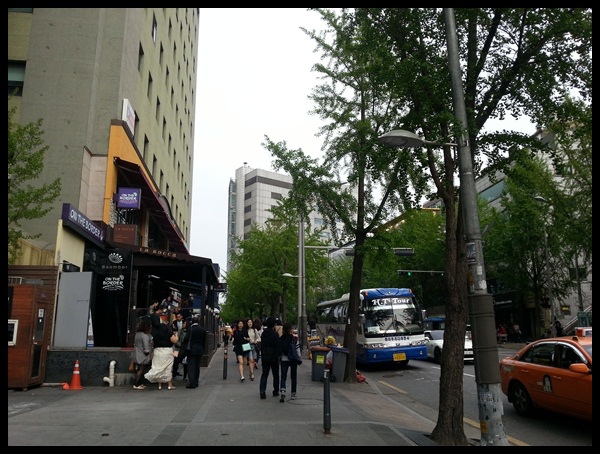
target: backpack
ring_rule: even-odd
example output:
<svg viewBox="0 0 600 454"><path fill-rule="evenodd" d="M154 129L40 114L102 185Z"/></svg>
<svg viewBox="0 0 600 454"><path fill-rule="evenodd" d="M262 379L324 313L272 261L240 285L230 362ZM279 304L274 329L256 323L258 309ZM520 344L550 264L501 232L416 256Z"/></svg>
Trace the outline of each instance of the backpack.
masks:
<svg viewBox="0 0 600 454"><path fill-rule="evenodd" d="M296 346L295 340L293 338L289 343L289 347L287 356L289 361L295 362L297 365L301 365L302 361L298 353Z"/></svg>

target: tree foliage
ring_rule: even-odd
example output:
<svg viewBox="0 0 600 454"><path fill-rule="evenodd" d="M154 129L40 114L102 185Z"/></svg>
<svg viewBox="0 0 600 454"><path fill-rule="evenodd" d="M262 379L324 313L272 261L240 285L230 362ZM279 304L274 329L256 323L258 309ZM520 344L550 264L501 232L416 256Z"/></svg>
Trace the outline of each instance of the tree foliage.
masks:
<svg viewBox="0 0 600 454"><path fill-rule="evenodd" d="M259 316L276 316L296 324L298 304L297 294L297 280L284 277L284 273L296 274L298 267L298 229L297 214L289 200L283 199L278 206L271 209L272 217L267 220L264 227L254 226L246 238L239 241L239 252L232 257L234 267L229 272L227 278L228 285L227 300L222 309L221 317L229 321L243 318ZM306 255L306 274L307 288L313 289L320 280L321 270L325 269L326 256L310 250ZM307 226L306 238L307 244L321 245L319 230L312 230Z"/></svg>
<svg viewBox="0 0 600 454"><path fill-rule="evenodd" d="M60 195L61 183L59 177L52 182L41 185L35 184L44 164L44 156L50 147L44 145L43 138L42 119L23 125L15 123L16 107L8 109L8 260L9 264L14 261L19 250L19 243L21 239L33 239L39 237L39 234L25 232L21 228L21 221L40 218L47 214L51 208L50 204Z"/></svg>
<svg viewBox="0 0 600 454"><path fill-rule="evenodd" d="M467 271L461 209L455 185L458 162L454 147L429 145L424 148L400 151L379 144L377 138L388 130L400 128L416 132L432 143L450 144L463 134L454 116L444 23L439 9L411 8L344 8L337 14L324 9L317 9L326 26L322 33L304 30L316 44L322 63L315 64L314 69L322 75L323 83L313 90L314 111L325 123L319 132L324 138L323 159L310 158L300 150L289 150L285 141L275 142L267 137L264 144L275 158L275 166L285 170L294 177L294 198L300 211L314 205L331 220L338 219L346 225L339 237L355 239L356 245L350 289L349 325L345 345L349 350L346 375L353 382L355 334L358 318L358 298L366 251L370 248L368 235L377 224L389 220L395 213L417 205L425 194L441 198L445 210L446 256L445 271L447 324L440 382L440 413L432 437L442 445L462 445L467 443L462 426L462 361L455 361L462 353L468 313L467 300ZM586 106L591 104L591 8L460 8L456 14L469 142L476 172L491 164L502 170L512 161L511 150L526 149L533 153L544 147L535 137L512 131L487 131L485 127L489 120L526 114L538 124L545 124L549 114L561 119L564 94L576 90Z"/></svg>

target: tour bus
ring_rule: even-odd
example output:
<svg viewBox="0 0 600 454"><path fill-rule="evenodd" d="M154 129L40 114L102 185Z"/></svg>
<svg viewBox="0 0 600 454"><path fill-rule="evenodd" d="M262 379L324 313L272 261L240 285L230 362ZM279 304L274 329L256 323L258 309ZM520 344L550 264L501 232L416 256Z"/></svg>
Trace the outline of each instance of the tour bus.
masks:
<svg viewBox="0 0 600 454"><path fill-rule="evenodd" d="M356 342L356 360L358 364L364 365L380 363L395 363L404 367L411 359L426 359L427 355L424 335L423 314L412 291L407 288L372 288L361 290L360 295L359 321ZM320 302L317 306L318 317L317 331L320 338L334 337L337 343L343 345L345 329L348 324L348 314L349 292L338 299Z"/></svg>

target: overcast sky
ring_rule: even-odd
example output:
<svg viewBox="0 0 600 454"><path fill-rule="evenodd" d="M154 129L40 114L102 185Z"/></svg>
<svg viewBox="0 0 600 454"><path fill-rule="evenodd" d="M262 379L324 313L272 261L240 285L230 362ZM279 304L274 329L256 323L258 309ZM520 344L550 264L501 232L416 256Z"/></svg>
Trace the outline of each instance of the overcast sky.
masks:
<svg viewBox="0 0 600 454"><path fill-rule="evenodd" d="M322 28L318 13L294 8L270 9L200 8L198 71L196 107L195 153L190 246L190 254L210 258L224 270L226 266L228 190L229 180L235 177L235 170L247 163L252 168L272 170L270 153L261 146L265 135L277 142L285 140L290 148L300 148L311 154L319 152L323 140L315 137L321 121L308 113L314 107L307 97L318 81L311 69L320 55L313 53L315 44L300 28L314 29Z"/></svg>
<svg viewBox="0 0 600 454"><path fill-rule="evenodd" d="M270 153L261 146L265 135L275 142L286 141L289 148L302 150L314 156L321 156L322 139L315 137L321 122L318 117L308 115L314 104L307 97L319 82L311 67L319 61L320 54L314 53L315 44L300 28L320 30L323 23L318 13L301 8L246 9L230 8L200 8L198 75L196 103L196 117L194 171L190 249L192 255L206 257L219 264L222 271L226 270L228 187L230 179L235 178L235 170L247 163L250 168L272 170ZM536 130L526 122L520 122L515 129L532 135Z"/></svg>

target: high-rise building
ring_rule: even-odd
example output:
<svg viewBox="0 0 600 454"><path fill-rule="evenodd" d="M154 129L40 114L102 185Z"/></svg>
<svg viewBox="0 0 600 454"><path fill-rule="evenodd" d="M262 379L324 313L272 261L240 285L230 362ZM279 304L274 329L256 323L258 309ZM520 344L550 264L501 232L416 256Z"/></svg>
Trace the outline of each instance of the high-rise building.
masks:
<svg viewBox="0 0 600 454"><path fill-rule="evenodd" d="M199 8L8 8L8 63L9 107L17 106L17 123L24 124L42 119L45 145L49 146L39 180L40 184L61 178L62 191L49 213L42 218L22 221L26 234L41 236L27 241L30 247L51 256L56 247L58 223L64 203L69 203L94 222L106 227L109 238L116 224L137 224L137 231L122 234L135 236L135 244L152 246L187 253L190 233L192 178L194 155L195 107ZM128 167L141 174L157 196L155 200L137 212L118 210L115 183L123 175L119 184L127 184L125 175L132 173Z"/></svg>
<svg viewBox="0 0 600 454"><path fill-rule="evenodd" d="M231 270L233 266L230 259L231 253L237 250L239 239L246 239L253 226L263 227L268 219L272 217L271 209L276 206L281 199L287 196L293 185L292 177L288 175L260 169L254 169L245 164L236 170L235 179L230 179L228 205L227 254L228 260L227 269ZM324 217L314 210L310 215L309 222L313 230L325 228L321 233L322 240L326 242L331 241L331 232L327 227Z"/></svg>
<svg viewBox="0 0 600 454"><path fill-rule="evenodd" d="M199 8L8 8L8 107L17 109L13 120L22 126L41 119L45 152L42 173L29 183L42 185L60 178L62 191L48 213L39 219L21 219L23 234L39 237L22 240L18 259L8 267L14 282L26 282L34 267L48 272L43 283L56 291L56 299L45 318L53 321L52 340L48 344L47 368L60 374L60 365L71 353L69 349L79 350L94 347L132 347L138 317L147 314L152 301L174 294L203 317L208 333L219 333L213 310L218 297L218 267L210 258L191 256L188 249L191 219L199 17ZM97 350L99 364L107 364L119 354ZM214 354L216 343L211 343L204 355ZM117 363L128 363L128 358L121 358Z"/></svg>

